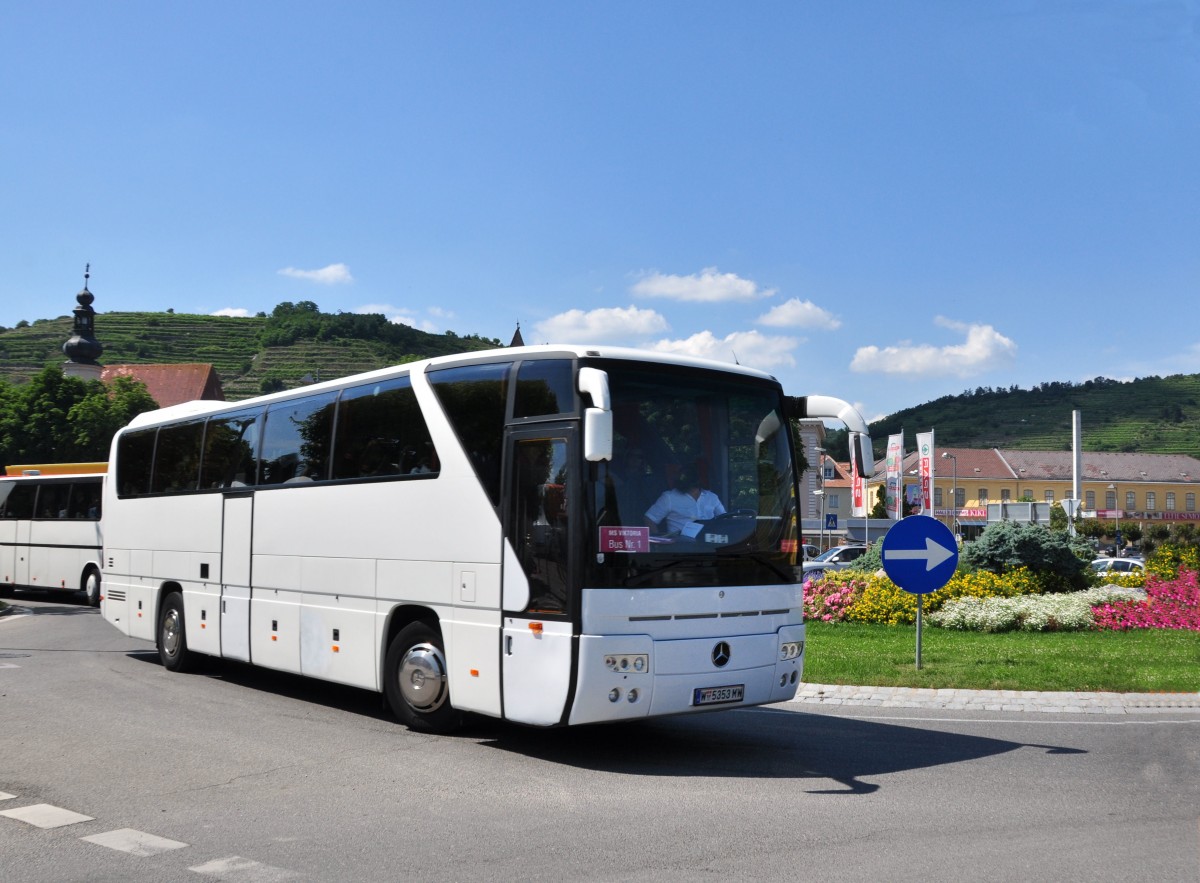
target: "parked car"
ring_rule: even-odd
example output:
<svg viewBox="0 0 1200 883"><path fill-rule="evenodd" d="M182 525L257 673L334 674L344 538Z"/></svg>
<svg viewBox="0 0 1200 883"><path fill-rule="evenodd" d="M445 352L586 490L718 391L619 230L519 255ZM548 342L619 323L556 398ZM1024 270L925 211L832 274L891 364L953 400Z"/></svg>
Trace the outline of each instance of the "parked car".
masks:
<svg viewBox="0 0 1200 883"><path fill-rule="evenodd" d="M1133 558L1099 557L1092 561L1091 566L1094 571L1105 579L1131 573L1144 572L1145 564L1143 559Z"/></svg>
<svg viewBox="0 0 1200 883"><path fill-rule="evenodd" d="M807 543L802 544L803 560L808 561L817 558L821 553L819 547L815 545Z"/></svg>
<svg viewBox="0 0 1200 883"><path fill-rule="evenodd" d="M811 560L803 563L803 579L819 579L825 572L844 568L853 561L863 555L867 550L866 545L843 545L833 547Z"/></svg>

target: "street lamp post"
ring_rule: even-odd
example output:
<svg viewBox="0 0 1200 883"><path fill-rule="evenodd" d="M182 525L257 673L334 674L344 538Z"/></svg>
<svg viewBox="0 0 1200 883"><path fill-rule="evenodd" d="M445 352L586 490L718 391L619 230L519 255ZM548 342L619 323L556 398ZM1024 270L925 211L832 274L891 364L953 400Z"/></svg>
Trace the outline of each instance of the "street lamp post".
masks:
<svg viewBox="0 0 1200 883"><path fill-rule="evenodd" d="M1115 483L1111 483L1106 487L1113 492L1114 535L1116 557L1121 557L1122 547L1122 539L1119 524L1119 518L1120 514L1118 488Z"/></svg>
<svg viewBox="0 0 1200 883"><path fill-rule="evenodd" d="M824 483L825 479L824 472L824 462L827 450L822 447L816 447L815 450L818 456L818 478L819 488L813 492L819 497L820 539L819 541L821 552L825 552L825 529L824 508L825 504L824 495Z"/></svg>
<svg viewBox="0 0 1200 883"><path fill-rule="evenodd" d="M825 550L825 544L824 501L825 490L821 488L814 491L814 495L819 496L820 538L820 548L823 553Z"/></svg>
<svg viewBox="0 0 1200 883"><path fill-rule="evenodd" d="M943 459L951 459L953 468L953 484L952 495L953 525L954 533L957 540L960 533L958 521L959 513L957 497L957 459L955 455L945 450L941 455Z"/></svg>

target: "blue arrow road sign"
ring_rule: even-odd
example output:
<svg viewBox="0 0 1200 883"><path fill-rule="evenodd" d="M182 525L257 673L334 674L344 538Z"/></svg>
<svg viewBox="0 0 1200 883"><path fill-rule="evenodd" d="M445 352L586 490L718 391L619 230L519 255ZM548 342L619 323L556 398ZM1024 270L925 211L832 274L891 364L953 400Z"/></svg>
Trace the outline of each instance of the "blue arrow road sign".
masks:
<svg viewBox="0 0 1200 883"><path fill-rule="evenodd" d="M882 542L881 552L884 570L892 581L903 590L915 594L923 594L935 591L947 583L956 569L958 558L957 543L952 533L944 524L929 516L915 515L900 520L891 527Z"/></svg>

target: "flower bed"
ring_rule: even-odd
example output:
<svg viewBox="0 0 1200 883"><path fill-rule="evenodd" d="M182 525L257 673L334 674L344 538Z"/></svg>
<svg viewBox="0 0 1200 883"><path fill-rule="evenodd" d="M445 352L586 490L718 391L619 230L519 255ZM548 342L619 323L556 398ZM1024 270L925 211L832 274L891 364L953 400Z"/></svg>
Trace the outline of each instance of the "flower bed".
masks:
<svg viewBox="0 0 1200 883"><path fill-rule="evenodd" d="M950 602L928 617L933 624L950 629L989 632L1020 631L1057 631L1090 629L1095 625L1094 607L1115 602L1127 603L1144 598L1146 593L1136 589L1113 586L1101 586L1078 592L1014 597L964 598Z"/></svg>
<svg viewBox="0 0 1200 883"><path fill-rule="evenodd" d="M1196 570L1181 569L1175 579L1152 574L1146 578L1146 599L1110 602L1097 606L1094 612L1095 624L1098 629L1121 631L1136 628L1182 629L1200 632L1200 584Z"/></svg>

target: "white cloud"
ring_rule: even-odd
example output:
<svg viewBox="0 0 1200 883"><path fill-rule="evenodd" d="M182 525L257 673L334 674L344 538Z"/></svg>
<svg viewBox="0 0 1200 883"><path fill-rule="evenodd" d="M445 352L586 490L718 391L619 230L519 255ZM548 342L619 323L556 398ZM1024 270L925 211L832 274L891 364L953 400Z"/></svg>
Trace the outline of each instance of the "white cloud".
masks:
<svg viewBox="0 0 1200 883"><path fill-rule="evenodd" d="M796 363L793 353L799 342L792 337L764 335L758 331L734 332L720 339L709 331L703 331L685 339L673 340L660 340L651 347L654 351L732 362L765 370L780 367L794 367Z"/></svg>
<svg viewBox="0 0 1200 883"><path fill-rule="evenodd" d="M888 347L871 346L858 348L849 367L855 372L918 376L941 376L952 375L964 377L1013 362L1017 346L1015 342L996 331L991 325L961 323L937 316L935 324L964 333L965 343L938 347L927 344L905 344Z"/></svg>
<svg viewBox="0 0 1200 883"><path fill-rule="evenodd" d="M704 268L699 274L683 276L651 272L643 275L630 289L635 296L658 297L687 302L705 302L710 303L754 300L772 296L776 293L775 289L761 289L751 280L743 279L732 273L720 273L716 267Z"/></svg>
<svg viewBox="0 0 1200 883"><path fill-rule="evenodd" d="M248 317L252 315L250 311L244 308L237 308L227 307L209 314L213 316L232 317Z"/></svg>
<svg viewBox="0 0 1200 883"><path fill-rule="evenodd" d="M537 323L535 328L541 338L556 341L578 341L582 342L626 339L659 333L668 329L668 323L662 315L652 310L644 310L631 306L627 308L602 308L586 312L576 309L570 310Z"/></svg>
<svg viewBox="0 0 1200 883"><path fill-rule="evenodd" d="M841 320L828 311L807 300L802 301L797 298L793 298L774 307L756 320L756 324L777 327L815 328L829 330L835 330L841 326Z"/></svg>
<svg viewBox="0 0 1200 883"><path fill-rule="evenodd" d="M311 270L306 270L289 267L278 270L278 274L292 278L299 279L325 285L347 284L354 281L347 265L343 263L335 263L319 269Z"/></svg>

